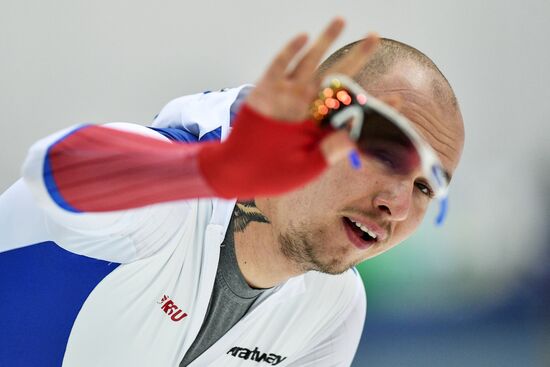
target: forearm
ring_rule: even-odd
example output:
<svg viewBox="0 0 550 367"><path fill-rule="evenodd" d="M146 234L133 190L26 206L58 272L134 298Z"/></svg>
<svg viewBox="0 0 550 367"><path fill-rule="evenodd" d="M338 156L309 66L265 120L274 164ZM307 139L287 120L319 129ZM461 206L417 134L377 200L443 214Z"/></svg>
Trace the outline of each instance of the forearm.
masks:
<svg viewBox="0 0 550 367"><path fill-rule="evenodd" d="M121 210L174 200L204 197L252 197L256 195L273 195L299 187L319 174L325 168L326 163L319 148L319 142L327 133L307 121L300 123L281 122L262 116L245 106L237 116L231 136L223 143L196 143L190 144L172 143L136 134L98 126L86 126L67 132L60 137L44 139L33 146L25 164L24 174L27 181L34 185L42 185L46 193L59 207L72 212L91 212Z"/></svg>
<svg viewBox="0 0 550 367"><path fill-rule="evenodd" d="M198 152L208 144L183 144L173 143L133 133L100 126L85 126L69 132L60 139L50 144L45 140L39 142L32 147L24 169L25 178L35 185L44 185L50 197L58 205L69 211L80 212L108 211L125 209L174 200L199 197L213 196L213 192L199 171L197 159Z"/></svg>

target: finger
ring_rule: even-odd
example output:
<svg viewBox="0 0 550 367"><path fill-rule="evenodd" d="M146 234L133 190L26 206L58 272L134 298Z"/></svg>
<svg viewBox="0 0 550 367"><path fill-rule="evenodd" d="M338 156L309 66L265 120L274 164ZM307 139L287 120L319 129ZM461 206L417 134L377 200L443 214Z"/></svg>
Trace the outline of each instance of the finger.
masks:
<svg viewBox="0 0 550 367"><path fill-rule="evenodd" d="M340 130L333 133L328 136L320 143L320 147L323 154L326 160L329 165L333 165L345 159L349 156L350 152L355 149L355 145L350 139L347 131L343 130Z"/></svg>
<svg viewBox="0 0 550 367"><path fill-rule="evenodd" d="M295 56L303 47L307 41L307 34L300 34L292 39L279 53L272 62L266 71L263 78L269 80L275 80L281 78L287 69L288 65Z"/></svg>
<svg viewBox="0 0 550 367"><path fill-rule="evenodd" d="M339 73L352 76L358 73L365 64L369 58L375 51L379 43L379 36L374 33L370 33L365 39L350 50L347 55L325 72L324 75L327 75L331 73Z"/></svg>
<svg viewBox="0 0 550 367"><path fill-rule="evenodd" d="M336 38L340 35L345 23L342 18L335 18L327 27L314 43L309 50L299 62L291 73L289 77L303 79L309 79L314 72L321 59Z"/></svg>

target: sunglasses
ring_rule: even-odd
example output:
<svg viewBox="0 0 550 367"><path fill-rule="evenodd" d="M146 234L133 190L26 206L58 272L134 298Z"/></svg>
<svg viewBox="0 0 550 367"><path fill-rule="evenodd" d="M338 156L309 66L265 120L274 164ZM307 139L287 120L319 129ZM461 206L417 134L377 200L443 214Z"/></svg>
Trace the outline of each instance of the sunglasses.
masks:
<svg viewBox="0 0 550 367"><path fill-rule="evenodd" d="M351 140L355 141L360 152L382 163L391 173L399 175L408 175L420 169L428 183L430 195L439 201L440 210L436 218L436 224L441 225L445 218L448 206L448 193L449 177L431 146L418 134L409 120L391 107L370 95L353 80L343 75L330 75L324 79L318 98L312 104L310 114L321 126L331 126L336 129L348 129Z"/></svg>

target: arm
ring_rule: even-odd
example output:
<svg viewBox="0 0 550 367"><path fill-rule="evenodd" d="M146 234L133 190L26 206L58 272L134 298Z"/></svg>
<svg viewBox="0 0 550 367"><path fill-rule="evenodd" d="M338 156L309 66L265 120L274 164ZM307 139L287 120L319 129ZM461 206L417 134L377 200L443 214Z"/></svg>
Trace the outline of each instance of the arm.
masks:
<svg viewBox="0 0 550 367"><path fill-rule="evenodd" d="M24 167L24 178L41 207L46 211L50 238L71 252L117 262L127 262L148 256L157 251L162 244L154 239L164 233L181 227L189 206L187 201L168 205L144 206L173 200L213 196L229 197L287 190L321 171L326 165L318 147L319 134L324 133L316 127L308 124L288 124L266 119L245 106L235 120L232 135L223 143L170 143L154 131L138 125L125 124L132 132L107 127L87 126L67 130L41 140L32 147ZM283 137L296 153L271 156L279 148ZM308 164L309 170L299 170L303 164ZM297 174L290 176L284 175L294 169ZM165 231L155 230L161 225ZM258 136L267 136L262 141Z"/></svg>
<svg viewBox="0 0 550 367"><path fill-rule="evenodd" d="M46 206L52 203L65 210L73 213L111 211L138 207L162 202L201 197L252 197L258 195L273 195L296 188L317 175L325 168L326 164L318 144L325 133L308 121L292 124L277 121L260 115L245 105L237 116L231 136L223 143L210 142L190 144L172 143L133 133L97 126L81 126L41 140L32 147L24 167L24 178Z"/></svg>

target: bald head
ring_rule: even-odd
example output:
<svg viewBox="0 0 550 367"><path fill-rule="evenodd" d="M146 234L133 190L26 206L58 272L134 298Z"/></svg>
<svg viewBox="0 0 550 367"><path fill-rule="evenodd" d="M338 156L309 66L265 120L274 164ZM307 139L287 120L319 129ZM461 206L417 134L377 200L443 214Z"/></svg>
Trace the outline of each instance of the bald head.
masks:
<svg viewBox="0 0 550 367"><path fill-rule="evenodd" d="M368 62L355 77L356 81L363 85L368 90L370 86L379 85L381 78L387 75L398 63L408 62L429 73L433 76L431 83L431 87L433 95L439 102L448 104L458 109L458 103L451 86L444 75L430 58L420 51L413 47L398 41L386 38L381 38L379 46ZM344 56L355 46L361 42L360 40L349 44L342 47L332 54L320 65L318 70L322 73L338 61Z"/></svg>
<svg viewBox="0 0 550 367"><path fill-rule="evenodd" d="M463 122L458 103L452 88L446 78L432 60L415 48L394 40L382 38L379 46L367 63L353 78L372 95L380 98L390 95L399 95L404 103L399 111L413 122L421 134L439 154L441 160L451 175L457 165L462 151L464 137ZM328 57L319 67L318 72L323 73L338 61L361 41L356 41L341 48Z"/></svg>

